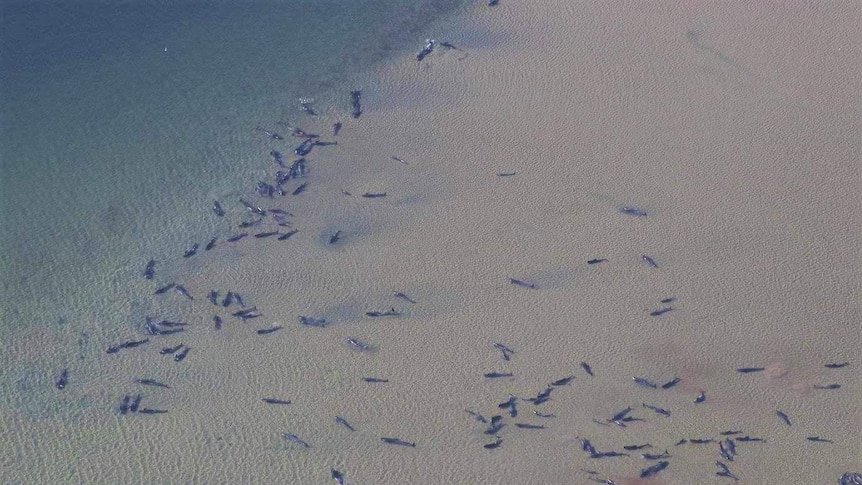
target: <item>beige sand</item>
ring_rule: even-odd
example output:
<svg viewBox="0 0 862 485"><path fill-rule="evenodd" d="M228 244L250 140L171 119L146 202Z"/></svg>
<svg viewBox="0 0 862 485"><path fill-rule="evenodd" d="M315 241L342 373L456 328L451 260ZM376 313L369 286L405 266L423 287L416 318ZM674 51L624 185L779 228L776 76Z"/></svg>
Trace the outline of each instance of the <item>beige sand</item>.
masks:
<svg viewBox="0 0 862 485"><path fill-rule="evenodd" d="M647 463L635 457L591 461L578 447L577 437L587 437L603 451L645 442L672 452L671 466L648 484L730 483L715 475L716 445L673 447L680 438L714 437L727 428L768 439L766 444L742 444L731 468L743 483L833 483L842 472L862 469L860 362L860 204L859 55L860 9L855 2L757 4L717 2L509 2L492 9L480 6L438 37L466 46L470 57L459 61L457 52L436 51L421 67L408 58L361 82L368 111L357 121L347 120L338 146L317 151L307 193L287 201L300 233L288 242L260 241L219 249L219 258L188 263L188 289L199 296L212 288L238 289L266 314L249 324L227 319L222 332L207 331L213 308L202 299L186 309L187 320L199 326L186 337L194 350L181 366L143 351L104 357L106 371L86 385L86 397L66 396L82 408L61 423L5 415L0 468L12 483L328 483L330 467L344 471L350 484L447 483L555 484L588 483L584 468L629 485ZM569 373L579 376L539 409L558 417L547 421L531 416L532 405L521 403L519 421L547 425L545 430L503 429L504 446L491 452L481 447L490 440L464 410L493 413L510 392L527 398ZM106 418L105 402L133 389L126 380L144 370L176 388L148 393L147 403L171 412L161 417ZM645 401L673 410L670 419L635 410L648 421L617 429L592 423ZM672 392L640 389L630 379L634 376L684 379ZM337 320L329 329L299 327L298 314L327 315ZM362 313L394 306L408 313L401 319L369 319ZM378 352L360 354L343 343L348 335L372 343ZM675 311L657 318L647 315L667 296L676 296ZM312 444L310 451L288 446L278 435L291 431ZM415 449L386 447L378 438L392 435L418 443ZM650 212L645 219L617 214L619 205L636 205ZM507 364L490 345L501 340L518 352ZM326 249L321 242L338 228L346 233L343 246ZM516 378L490 382L481 377L487 371L511 371ZM292 399L288 407L269 407L258 400L266 396ZM263 338L252 331L275 322L286 328ZM768 366L767 373L740 376L735 367ZM538 283L538 291L513 287L510 276ZM419 300L414 306L389 296L397 288ZM340 414L359 430L350 434L332 421ZM365 385L361 376L389 377L389 384ZM851 360L847 369L827 370L824 362ZM813 384L842 383L838 391L814 391ZM774 416L779 408L795 422L788 429ZM358 198L365 191L386 191L386 199ZM690 401L703 389L710 401L697 407ZM597 375L589 379L577 366L584 359ZM661 267L651 270L638 260L645 253ZM835 444L808 443L806 436L829 437ZM309 128L322 130L337 118L330 117ZM599 256L610 261L592 267L585 262Z"/></svg>

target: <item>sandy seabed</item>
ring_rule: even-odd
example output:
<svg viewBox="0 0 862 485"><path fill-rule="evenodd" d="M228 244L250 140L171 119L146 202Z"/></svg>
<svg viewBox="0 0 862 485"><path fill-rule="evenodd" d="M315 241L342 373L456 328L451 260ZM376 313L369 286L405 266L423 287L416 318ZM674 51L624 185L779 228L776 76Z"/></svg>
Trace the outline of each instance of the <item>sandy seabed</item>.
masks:
<svg viewBox="0 0 862 485"><path fill-rule="evenodd" d="M361 80L365 110L357 121L338 109L301 122L306 131L325 132L335 120L345 123L336 146L314 148L305 193L265 204L286 208L299 232L287 241L255 240L226 244L167 269L197 297L192 302L164 301L162 309L192 324L182 338L162 338L145 349L100 356L103 371L52 397L69 413L43 420L4 410L0 462L4 483L329 483L331 467L343 471L349 484L589 484L591 475L623 484L726 484L732 480L716 476L717 443L675 445L680 439L717 438L727 429L766 439L766 443L739 443L730 468L742 483L831 484L844 472L862 470L862 396L858 357L860 310L860 37L862 12L857 2L503 2L493 9L480 5L439 33L464 52L439 47L419 65L407 57ZM669 467L648 481L637 477L650 463L637 456L592 459L578 440L589 439L601 452L649 442L651 454L669 450ZM243 324L204 298L212 288L239 291L264 315ZM105 403L141 391L148 406L170 410L162 416L112 415ZM540 406L519 400L517 419L497 406L510 396L535 397L550 381L577 375ZM494 438L464 410L505 416L499 449L484 449ZM154 350L182 342L193 348L179 365ZM682 381L670 390L639 388L631 377ZM171 384L172 389L136 389L130 380L145 375ZM641 421L609 427L606 420L628 405ZM325 316L328 328L300 327L297 315ZM255 150L291 149L250 134ZM375 351L361 353L344 342L349 336L371 344ZM383 435L417 443L415 448L386 446ZM363 314L394 307L401 317L371 318ZM291 432L312 445L305 450L281 438ZM507 362L493 344L499 341L516 351ZM291 399L290 406L265 405L262 397ZM214 311L226 319L222 331L210 329ZM646 218L621 214L623 205L641 208ZM669 409L671 417L654 414L642 402ZM269 336L253 332L273 324L285 327ZM349 432L333 421L343 416L357 431ZM513 373L511 378L485 379L486 372ZM415 304L390 296L394 289L411 296ZM761 373L739 374L738 367L764 367ZM367 384L363 376L387 378L389 383ZM364 192L386 192L384 199L361 198ZM510 277L532 283L535 289L512 285ZM849 367L829 370L823 364L846 361ZM790 428L775 416L778 409L790 416ZM519 429L514 423L545 425L545 429ZM343 239L334 246L327 239L339 229ZM702 390L708 398L702 405L691 402ZM594 378L579 368L582 361L590 363ZM643 264L642 255L651 256L658 268ZM840 390L815 389L836 382ZM814 435L834 443L807 442Z"/></svg>

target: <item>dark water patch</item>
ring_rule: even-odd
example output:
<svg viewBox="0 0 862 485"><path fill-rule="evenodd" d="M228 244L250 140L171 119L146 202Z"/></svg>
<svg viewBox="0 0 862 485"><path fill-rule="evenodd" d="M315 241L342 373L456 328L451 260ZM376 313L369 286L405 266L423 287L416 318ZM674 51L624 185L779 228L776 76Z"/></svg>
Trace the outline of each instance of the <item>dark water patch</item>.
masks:
<svg viewBox="0 0 862 485"><path fill-rule="evenodd" d="M742 66L727 55L714 47L707 39L703 32L699 29L688 29L685 34L686 39L690 42L692 46L711 57L719 60L728 65L733 67L743 73L747 72Z"/></svg>
<svg viewBox="0 0 862 485"><path fill-rule="evenodd" d="M393 205L400 206L413 206L422 204L426 201L422 194L416 193L412 193L404 195L392 197L391 200Z"/></svg>
<svg viewBox="0 0 862 485"><path fill-rule="evenodd" d="M572 282L574 279L574 273L572 270L562 269L550 269L534 274L529 280L535 283L537 287L546 290L560 290L570 287Z"/></svg>
<svg viewBox="0 0 862 485"><path fill-rule="evenodd" d="M328 250L335 250L359 242L364 238L380 231L374 229L374 224L362 220L357 218L344 218L342 222L329 223L314 237L317 245Z"/></svg>
<svg viewBox="0 0 862 485"><path fill-rule="evenodd" d="M363 306L354 298L329 305L324 305L321 315L334 324L347 324L362 321Z"/></svg>
<svg viewBox="0 0 862 485"><path fill-rule="evenodd" d="M80 393L81 386L80 382L81 376L77 374L74 368L70 369L69 382L64 390L56 389L54 372L31 364L29 365L19 365L15 371L9 374L11 380L0 384L0 393L3 397L0 401L6 406L17 410L30 420L41 420L59 417L64 420L72 420L77 412L93 406L88 398Z"/></svg>

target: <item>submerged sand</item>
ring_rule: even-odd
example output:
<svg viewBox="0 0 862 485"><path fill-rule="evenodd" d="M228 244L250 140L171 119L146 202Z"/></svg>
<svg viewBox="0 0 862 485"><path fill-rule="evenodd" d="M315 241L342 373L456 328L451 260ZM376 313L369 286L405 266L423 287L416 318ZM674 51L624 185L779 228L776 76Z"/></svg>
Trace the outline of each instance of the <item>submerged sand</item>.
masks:
<svg viewBox="0 0 862 485"><path fill-rule="evenodd" d="M183 281L196 300L159 299L150 312L192 323L187 335L117 355L99 355L103 370L56 397L69 413L42 421L18 412L3 412L4 483L328 483L330 468L342 470L350 483L590 483L582 468L629 485L648 463L635 456L595 460L579 449L578 439L587 438L603 451L643 442L671 452L670 465L649 484L727 483L716 475L717 445L673 445L682 438L717 438L722 430L737 429L768 442L738 445L739 456L729 465L742 483L835 483L840 473L862 469L862 396L859 389L860 253L859 6L854 2L760 4L551 2L478 6L455 24L439 26L440 35L469 54L438 49L420 65L408 57L361 80L365 113L356 121L337 111L301 123L307 131L326 132L333 121L345 122L337 146L314 149L306 193L271 203L291 211L298 234L287 241L249 240L160 267L162 281ZM491 439L464 409L495 415L509 394L533 397L552 380L578 375L541 407L521 402L519 419L507 419L501 448L485 450ZM210 329L214 307L203 297L211 288L239 291L265 315L244 324L228 316L221 332ZM145 376L171 383L172 390L144 390L147 404L170 411L167 415L114 417L109 408L119 395L137 392L130 379ZM181 341L193 348L181 365L157 355L156 348ZM597 425L628 405L643 419L624 428ZM667 391L637 388L631 377L683 381ZM252 133L243 142L263 156L276 145ZM333 322L328 328L301 327L297 315L324 316ZM393 448L378 441L384 435L416 442L416 448ZM405 314L398 318L367 318L363 313L394 307ZM344 342L350 336L374 345L375 352L359 353ZM308 451L290 445L279 435L290 432L311 443ZM672 410L669 419L638 408L644 401ZM491 343L501 341L517 352L507 363ZM669 314L650 316L666 297L676 297ZM621 215L620 206L642 207L647 217ZM290 406L267 406L261 397L290 398ZM272 323L286 327L268 336L253 332ZM483 372L513 372L514 378L484 379ZM509 277L534 282L537 290L513 286ZM347 432L332 420L344 416L358 431ZM766 367L764 373L740 375L737 367ZM390 296L397 289L417 300L414 305ZM364 384L363 375L389 378L386 384ZM325 244L336 229L345 236L336 247ZM775 417L779 408L794 420L789 428ZM517 429L514 422L546 425L542 430ZM363 192L387 192L385 199L361 199ZM812 385L835 383L842 389L817 391ZM844 361L851 366L830 371L823 364ZM596 374L591 379L578 366L588 361ZM709 396L705 404L691 403L701 389ZM808 435L829 438L833 444L807 442ZM643 265L641 255L652 256L659 268ZM152 283L139 281L142 296L152 291ZM534 408L557 418L536 418Z"/></svg>

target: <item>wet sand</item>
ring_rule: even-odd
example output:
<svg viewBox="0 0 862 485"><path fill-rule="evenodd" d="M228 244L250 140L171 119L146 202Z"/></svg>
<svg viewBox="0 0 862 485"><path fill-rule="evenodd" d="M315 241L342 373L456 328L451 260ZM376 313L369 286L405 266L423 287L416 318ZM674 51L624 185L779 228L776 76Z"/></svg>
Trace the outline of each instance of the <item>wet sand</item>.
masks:
<svg viewBox="0 0 862 485"><path fill-rule="evenodd" d="M147 347L99 355L100 374L72 377L68 389L50 393L59 416L39 419L39 412L3 411L2 467L8 483L218 483L330 483L330 467L344 472L348 483L590 483L584 468L622 484L729 483L716 475L717 444L673 446L682 438L718 438L720 430L738 429L767 443L740 443L730 468L742 483L834 483L844 471L860 471L862 442L856 429L862 416L858 354L860 307L858 217L859 157L859 8L850 2L816 6L785 4L781 14L743 4L523 4L504 2L493 10L480 5L438 34L470 54L438 49L420 65L408 57L344 88L362 87L364 114L354 121L344 107L316 118L296 118L303 129L324 134L335 120L345 123L336 146L313 149L305 193L258 204L288 210L298 234L286 241L250 238L193 256L157 255L157 284L139 279L141 300L129 304L151 315L191 323L185 335L155 338ZM577 375L540 407L521 400L518 419L506 418L500 449L482 448L492 440L464 409L495 415L508 396L533 397L552 380ZM583 437L604 452L643 442L671 452L670 466L648 482L635 478L650 462L630 457L592 459L579 448ZM209 289L238 291L264 315L244 323L205 300ZM123 394L139 393L165 416L115 415L109 410ZM264 156L273 148L288 154L296 141L274 142L251 132L240 141ZM628 405L644 420L622 427L597 425ZM153 288L181 280L196 299L190 302L173 293L152 298ZM181 364L158 354L157 349L183 342L193 348ZM670 391L638 388L631 377L682 381ZM298 314L325 317L333 323L324 329L298 325ZM149 377L171 384L168 390L135 387L133 377ZM294 433L312 445L308 451L285 442L280 433ZM359 352L344 342L349 336L374 345L374 352ZM363 313L394 307L402 317L368 318ZM516 351L506 363L491 343L501 341ZM673 411L667 418L638 407L644 401ZM414 449L379 442L384 435L417 443ZM650 317L666 297L676 297L670 313ZM643 208L646 218L620 214L621 205ZM131 328L117 330L116 342L139 336ZM266 405L262 397L290 399L290 406ZM542 430L516 429L514 422L545 424ZM763 373L739 375L737 367L766 367ZM509 277L535 283L536 290L511 285ZM485 372L512 372L513 378L484 379ZM417 300L415 305L390 296L397 289ZM215 312L226 320L221 331L210 328ZM254 333L273 324L285 327L269 336ZM332 420L343 417L358 430L350 433ZM365 384L363 376L387 377L389 383ZM792 417L789 428L774 415L777 408ZM243 221L242 207L231 205L229 217ZM14 348L8 358L27 359L26 348ZM385 199L360 198L364 192L387 192ZM845 361L850 367L826 370L824 363ZM807 435L829 438L834 444L807 442ZM337 246L326 243L336 230L344 231ZM596 377L588 377L578 365L589 361ZM557 415L551 419L532 417L532 409ZM641 255L652 256L659 268L643 265ZM837 381L841 390L813 389ZM702 389L708 402L691 403Z"/></svg>

